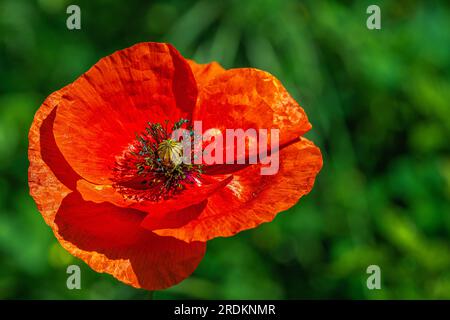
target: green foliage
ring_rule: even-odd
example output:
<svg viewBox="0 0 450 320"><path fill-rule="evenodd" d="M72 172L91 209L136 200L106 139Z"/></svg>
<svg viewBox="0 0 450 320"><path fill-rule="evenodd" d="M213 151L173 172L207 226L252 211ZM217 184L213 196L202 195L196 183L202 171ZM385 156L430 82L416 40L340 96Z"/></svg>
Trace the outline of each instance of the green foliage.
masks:
<svg viewBox="0 0 450 320"><path fill-rule="evenodd" d="M209 243L206 257L192 277L172 288L155 294L156 298L347 298L373 299L394 298L450 298L450 158L448 140L450 136L450 32L450 10L445 1L378 1L382 11L382 30L369 31L366 27L366 9L371 1L278 1L272 0L182 1L77 1L82 13L82 30L70 31L65 27L67 0L0 0L0 298L84 299L147 298L149 293L120 284L109 275L96 273L61 249L27 193L27 133L34 113L47 95L73 81L103 56L141 41L164 41L173 43L183 55L201 62L217 61L226 67L255 67L269 71L278 77L305 109L314 127L307 135L322 148L325 165L317 180L315 188L293 208L281 214L271 223L227 239L216 239ZM66 266L73 263L82 266L82 291L66 289ZM372 264L380 265L382 273L382 291L366 289L366 267Z"/></svg>

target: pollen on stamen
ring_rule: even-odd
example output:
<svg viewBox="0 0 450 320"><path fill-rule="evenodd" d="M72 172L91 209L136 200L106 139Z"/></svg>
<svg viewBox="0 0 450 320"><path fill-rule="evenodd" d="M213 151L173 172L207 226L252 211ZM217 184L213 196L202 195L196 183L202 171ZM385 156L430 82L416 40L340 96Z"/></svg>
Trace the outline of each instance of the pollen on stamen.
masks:
<svg viewBox="0 0 450 320"><path fill-rule="evenodd" d="M197 183L202 173L202 165L194 164L187 164L182 161L183 155L183 148L180 142L174 140L170 137L172 132L183 127L192 132L192 127L188 126L189 120L181 119L172 126L170 130L168 128L168 122L166 121L164 126L159 123L151 123L149 122L143 133L136 135L136 138L128 147L117 160L113 172L114 187L127 199L132 199L138 201L159 201L168 199L180 193L190 184Z"/></svg>

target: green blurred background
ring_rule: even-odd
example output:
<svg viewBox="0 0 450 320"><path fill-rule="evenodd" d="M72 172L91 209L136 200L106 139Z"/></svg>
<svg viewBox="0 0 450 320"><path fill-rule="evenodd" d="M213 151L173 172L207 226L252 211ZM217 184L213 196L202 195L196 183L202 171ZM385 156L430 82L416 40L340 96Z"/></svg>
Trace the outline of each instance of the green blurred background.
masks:
<svg viewBox="0 0 450 320"><path fill-rule="evenodd" d="M175 287L155 293L154 298L278 299L289 298L356 298L360 299L407 298L450 298L450 74L450 9L445 1L277 1L273 0L183 1L128 1L0 0L0 298L41 299L146 299L149 293L126 286L105 274L98 274L62 249L41 217L27 191L27 134L34 114L46 96L74 80L103 56L142 41L172 42L184 56L202 62L217 61L226 67L254 67L266 70L277 76L305 109L314 127L307 136L320 146L324 155L324 166L311 193L290 210L279 215L273 222L230 238L210 241L206 256L193 276ZM82 291L66 289L66 266L77 263L82 269ZM73 32L66 28L66 8L70 3L81 6L82 30ZM366 8L377 3L382 9L382 30L368 30ZM380 265L382 274L382 290L368 290L366 268L372 264Z"/></svg>

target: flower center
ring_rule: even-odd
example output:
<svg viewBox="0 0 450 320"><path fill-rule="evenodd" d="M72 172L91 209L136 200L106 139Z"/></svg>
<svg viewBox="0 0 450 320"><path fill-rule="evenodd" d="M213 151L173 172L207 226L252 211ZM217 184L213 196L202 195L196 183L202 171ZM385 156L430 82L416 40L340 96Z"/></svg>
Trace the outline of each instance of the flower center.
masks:
<svg viewBox="0 0 450 320"><path fill-rule="evenodd" d="M136 140L131 143L121 156L117 158L113 173L114 187L126 198L140 201L141 200L159 201L168 199L184 190L188 184L199 183L199 178L202 172L202 165L183 163L183 146L181 142L172 139L171 134L175 130L183 128L189 131L191 139L193 139L194 133L187 120L181 119L168 130L168 121L166 121L164 126L159 123L149 123L144 132L136 136ZM191 150L191 157L194 151Z"/></svg>

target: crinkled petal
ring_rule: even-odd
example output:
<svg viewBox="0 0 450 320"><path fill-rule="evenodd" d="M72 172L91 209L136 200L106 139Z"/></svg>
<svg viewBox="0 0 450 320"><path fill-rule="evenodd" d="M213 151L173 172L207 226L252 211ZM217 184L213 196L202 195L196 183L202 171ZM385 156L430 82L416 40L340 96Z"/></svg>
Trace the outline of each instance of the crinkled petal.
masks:
<svg viewBox="0 0 450 320"><path fill-rule="evenodd" d="M316 177L322 166L322 158L320 150L311 142L304 138L300 138L300 140L286 147L279 152L279 170L277 174L271 175L260 175L261 164L244 166L233 174L233 179L222 192L216 193L209 198L206 207L199 216L180 228L169 228L153 231L161 236L171 236L187 242L196 241L206 241L216 237L224 237L231 236L243 230L253 228L262 223L271 221L277 214L295 205L302 196L310 192L313 186Z"/></svg>
<svg viewBox="0 0 450 320"><path fill-rule="evenodd" d="M190 119L197 99L197 86L189 64L171 45L156 43L141 43L122 50L100 60L89 70L68 87L59 104L54 126L54 135L58 146L68 163L80 176L89 181L100 185L111 184L112 169L115 165L116 157L122 153L136 137L136 134L142 133L149 121L162 123L169 119L169 126L182 118Z"/></svg>
<svg viewBox="0 0 450 320"><path fill-rule="evenodd" d="M78 180L77 189L82 196L84 200L98 203L105 202L109 202L118 206L126 208L134 208L150 214L153 217L158 216L160 220L166 213L198 204L212 195L225 187L232 179L232 175L222 175L215 177L206 176L203 176L201 185L193 184L186 185L186 189L168 199L157 202L149 200L137 200L124 198L115 188L110 185L98 185L90 183L85 180Z"/></svg>
<svg viewBox="0 0 450 320"><path fill-rule="evenodd" d="M43 103L36 113L29 134L29 148L28 152L29 162L29 169L28 173L30 193L34 199L47 224L52 227L54 216L62 200L75 186L79 177L69 166L56 146L56 143L53 136L53 123L55 116L55 109L66 89L64 88L51 94Z"/></svg>
<svg viewBox="0 0 450 320"><path fill-rule="evenodd" d="M71 193L63 201L55 219L59 235L76 247L75 251L68 247L69 252L81 258L98 272L107 272L124 282L132 285L150 290L157 290L166 288L176 284L188 277L197 267L204 255L207 243L201 242L187 243L171 237L161 237L139 226L144 218L144 213L136 210L120 208L109 203L96 203L84 201L78 193ZM117 275L116 270L116 265L110 261L117 262L119 261L128 266ZM100 260L84 254L79 255L79 250L101 256Z"/></svg>
<svg viewBox="0 0 450 320"><path fill-rule="evenodd" d="M277 78L266 72L250 68L227 70L217 75L200 89L197 105L194 112L193 120L201 121L203 131L210 129L218 129L225 138L227 129L241 129L245 131L252 128L259 133L259 129L266 129L269 138L267 142L270 149L270 129L279 129L279 145L285 145L295 140L300 136L310 130L311 126L304 111L299 105L289 94ZM243 155L235 154L236 160Z"/></svg>

